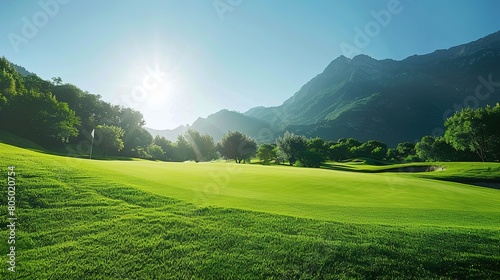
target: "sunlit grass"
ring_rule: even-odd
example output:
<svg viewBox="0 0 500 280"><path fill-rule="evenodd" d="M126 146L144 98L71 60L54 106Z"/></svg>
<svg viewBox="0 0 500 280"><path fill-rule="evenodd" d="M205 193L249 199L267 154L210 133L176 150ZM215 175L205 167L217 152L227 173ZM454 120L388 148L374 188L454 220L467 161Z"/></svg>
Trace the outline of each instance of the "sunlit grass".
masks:
<svg viewBox="0 0 500 280"><path fill-rule="evenodd" d="M278 166L237 165L230 163L165 163L145 161L94 161L44 154L0 143L2 171L15 164L19 185L16 192L18 221L16 251L18 261L15 275L6 271L6 241L0 247L3 266L0 273L0 279L201 279L219 278L239 279L386 278L459 278L494 279L500 277L499 191L462 184L418 178L416 174L360 173ZM5 207L0 207L1 239L7 240ZM2 188L1 197L6 197L6 190Z"/></svg>

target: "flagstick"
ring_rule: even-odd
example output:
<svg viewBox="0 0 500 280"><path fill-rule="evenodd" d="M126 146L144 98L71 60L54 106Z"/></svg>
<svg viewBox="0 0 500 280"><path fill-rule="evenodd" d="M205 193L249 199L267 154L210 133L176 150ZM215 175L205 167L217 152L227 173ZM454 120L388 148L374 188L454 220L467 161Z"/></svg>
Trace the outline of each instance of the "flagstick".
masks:
<svg viewBox="0 0 500 280"><path fill-rule="evenodd" d="M93 145L94 137L92 137L92 141L90 153L90 160L91 158L93 147Z"/></svg>

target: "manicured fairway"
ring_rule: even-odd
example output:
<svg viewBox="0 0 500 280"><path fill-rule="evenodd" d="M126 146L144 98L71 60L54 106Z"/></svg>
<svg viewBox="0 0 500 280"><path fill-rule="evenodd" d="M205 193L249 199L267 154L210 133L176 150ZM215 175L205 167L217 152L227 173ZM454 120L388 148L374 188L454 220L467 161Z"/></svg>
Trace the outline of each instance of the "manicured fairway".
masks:
<svg viewBox="0 0 500 280"><path fill-rule="evenodd" d="M461 278L494 279L500 278L500 190L442 181L450 177L459 178L458 173L479 175L483 172L497 172L497 164L478 165L476 173L460 163L449 165L447 170L432 174L367 173L279 166L239 165L231 163L166 163L137 160L121 161L78 159L46 154L0 143L2 177L7 178L7 166L16 165L16 273L7 272L8 211L4 205L0 209L0 252L3 264L0 268L0 279L302 279L431 278L452 279ZM1 188L1 206L6 204L7 188ZM359 165L358 171L371 167Z"/></svg>
<svg viewBox="0 0 500 280"><path fill-rule="evenodd" d="M379 173L375 174L278 166L240 165L233 163L171 163L140 161L99 161L75 160L75 164L103 179L126 185L130 185L142 190L163 196L172 197L199 205L209 205L269 212L307 218L360 223L411 224L430 224L448 226L498 227L500 219L500 192L497 190L444 181L419 178L409 174Z"/></svg>

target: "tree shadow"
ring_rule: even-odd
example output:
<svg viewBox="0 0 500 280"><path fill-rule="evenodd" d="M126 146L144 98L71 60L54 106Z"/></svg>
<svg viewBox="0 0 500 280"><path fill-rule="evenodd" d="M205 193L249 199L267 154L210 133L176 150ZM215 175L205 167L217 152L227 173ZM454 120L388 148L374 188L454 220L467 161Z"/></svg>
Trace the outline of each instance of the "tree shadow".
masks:
<svg viewBox="0 0 500 280"><path fill-rule="evenodd" d="M68 157L85 159L89 159L89 154L78 153L72 145L65 144L61 147L45 147L36 143L32 141L3 130L0 130L0 143L6 144L20 148L44 154L60 156ZM92 160L110 160L131 161L135 159L131 157L117 156L105 156L98 154L92 156Z"/></svg>

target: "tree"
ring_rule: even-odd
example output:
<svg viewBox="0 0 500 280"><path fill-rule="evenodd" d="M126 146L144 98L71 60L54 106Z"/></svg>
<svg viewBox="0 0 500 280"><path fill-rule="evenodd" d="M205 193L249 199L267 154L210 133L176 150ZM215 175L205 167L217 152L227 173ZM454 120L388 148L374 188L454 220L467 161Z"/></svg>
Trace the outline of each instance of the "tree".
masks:
<svg viewBox="0 0 500 280"><path fill-rule="evenodd" d="M283 137L279 137L276 141L277 145L284 154L285 154L290 165L294 165L298 158L300 153L305 151L307 148L307 138L303 136L294 134L288 131L286 131Z"/></svg>
<svg viewBox="0 0 500 280"><path fill-rule="evenodd" d="M387 151L386 155L386 159L389 160L391 160L400 161L399 154L397 150L398 149L393 148L389 148Z"/></svg>
<svg viewBox="0 0 500 280"><path fill-rule="evenodd" d="M409 157L410 156L414 156L416 155L415 148L415 144L410 142L402 142L397 145L395 150L396 152L396 159L400 161L401 161Z"/></svg>
<svg viewBox="0 0 500 280"><path fill-rule="evenodd" d="M258 149L257 152L257 157L265 164L269 164L271 160L276 158L277 155L276 154L275 146L274 146L271 144L261 144Z"/></svg>
<svg viewBox="0 0 500 280"><path fill-rule="evenodd" d="M194 154L193 150L191 146L184 136L180 135L178 135L176 144L178 152L177 157L178 155L178 161L185 161L194 158Z"/></svg>
<svg viewBox="0 0 500 280"><path fill-rule="evenodd" d="M151 143L160 147L164 153L162 157L158 158L158 159L166 161L175 161L174 158L175 151L174 151L176 148L173 143L165 138L165 137L157 135L153 140Z"/></svg>
<svg viewBox="0 0 500 280"><path fill-rule="evenodd" d="M256 154L257 146L256 142L252 139L246 135L240 132L236 131L234 132L229 132L223 136L218 145L218 148L221 155L229 159L234 159L236 163L241 163L242 160L249 161L251 157Z"/></svg>
<svg viewBox="0 0 500 280"><path fill-rule="evenodd" d="M62 79L59 77L53 77L52 80L55 85L61 85L62 83Z"/></svg>
<svg viewBox="0 0 500 280"><path fill-rule="evenodd" d="M324 140L319 138L308 139L307 143L306 150L300 152L298 156L301 163L306 167L320 167L321 165L326 159L328 155L328 149Z"/></svg>
<svg viewBox="0 0 500 280"><path fill-rule="evenodd" d="M24 85L28 91L34 91L46 93L48 92L52 92L54 85L50 82L42 79L36 75L29 75L23 78ZM63 101L62 100L58 98L59 101Z"/></svg>
<svg viewBox="0 0 500 280"><path fill-rule="evenodd" d="M427 161L468 161L472 159L474 155L471 151L465 151L459 152L449 144L446 141L442 136L439 137L425 136L416 144L415 149L417 154L420 159Z"/></svg>
<svg viewBox="0 0 500 280"><path fill-rule="evenodd" d="M155 144L152 144L148 146L147 150L149 155L151 155L153 159L162 160L160 159L164 158L165 153L164 153L163 149L159 146Z"/></svg>
<svg viewBox="0 0 500 280"><path fill-rule="evenodd" d="M124 107L116 107L111 109L115 111L116 117L115 125L121 127L124 131L123 139L124 145L123 149L122 154L128 156L138 156L137 152L140 148L145 149L151 144L153 138L152 137L147 130L143 128L145 122L142 113L133 109Z"/></svg>
<svg viewBox="0 0 500 280"><path fill-rule="evenodd" d="M425 161L434 161L435 159L435 153L434 148L435 138L431 136L424 136L415 146L416 153L419 157L420 158Z"/></svg>
<svg viewBox="0 0 500 280"><path fill-rule="evenodd" d="M192 152L188 153L190 157L189 159L195 160L195 162L212 160L217 157L216 151L217 153L216 148L212 137L206 134L202 135L197 131L190 129L184 134L184 137L189 144L189 146Z"/></svg>
<svg viewBox="0 0 500 280"><path fill-rule="evenodd" d="M345 142L340 142L342 143L335 144L329 147L329 157L331 160L340 161L348 159L350 154L349 147Z"/></svg>
<svg viewBox="0 0 500 280"><path fill-rule="evenodd" d="M99 131L96 134L96 139L98 136L97 142L102 151L104 156L109 152L114 153L119 151L124 148L124 144L122 138L124 134L123 129L117 126L101 125L95 129Z"/></svg>
<svg viewBox="0 0 500 280"><path fill-rule="evenodd" d="M66 103L60 102L51 94L43 94L35 92L30 92L20 95L13 96L9 101L9 106L1 113L9 117L13 121L2 124L3 128L7 130L35 141L42 145L51 146L61 145L62 143L67 142L69 137L78 135L77 127L80 122L74 111L70 109Z"/></svg>
<svg viewBox="0 0 500 280"><path fill-rule="evenodd" d="M446 120L445 124L446 128L445 135L446 142L450 144L456 149L461 151L465 151L469 150L476 153L483 162L491 158L495 158L500 142L499 128L500 116L500 105L498 104L493 108L489 107L476 109L466 108Z"/></svg>
<svg viewBox="0 0 500 280"><path fill-rule="evenodd" d="M370 140L360 145L352 147L350 151L353 157L367 157L376 159L381 160L384 158L387 152L387 145L379 141L374 140Z"/></svg>
<svg viewBox="0 0 500 280"><path fill-rule="evenodd" d="M141 156L141 151L147 150L148 146L152 143L153 138L149 132L145 128L141 127L133 127L128 131L124 131L124 135L123 139L124 143L124 147L121 153L126 156L139 157Z"/></svg>
<svg viewBox="0 0 500 280"><path fill-rule="evenodd" d="M387 147L385 148L378 146L379 147L375 147L371 152L371 153L370 157L377 160L382 160L386 157L387 151L388 150Z"/></svg>

